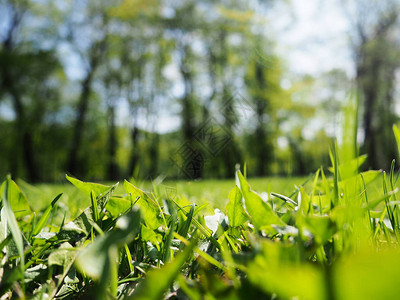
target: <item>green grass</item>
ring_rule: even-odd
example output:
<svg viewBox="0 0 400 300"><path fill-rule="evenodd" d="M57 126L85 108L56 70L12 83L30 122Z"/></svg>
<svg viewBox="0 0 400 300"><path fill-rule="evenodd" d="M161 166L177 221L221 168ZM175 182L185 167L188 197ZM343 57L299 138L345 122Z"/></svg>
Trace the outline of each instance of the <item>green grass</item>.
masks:
<svg viewBox="0 0 400 300"><path fill-rule="evenodd" d="M212 180L193 182L165 182L154 185L147 183L140 184L146 192L127 182L116 186L85 183L73 178L68 178L73 184L33 186L20 181L21 190L11 179L6 179L1 188L3 206L0 223L2 256L0 292L12 298L24 297L72 299L79 297L105 299L156 299L173 296L179 299L238 299L247 298L288 299L294 297L302 299L357 299L372 296L384 299L400 292L396 279L397 269L400 265L400 253L398 249L399 212L396 196L396 177L394 173L383 176L381 172L348 173L351 164L338 164L333 164L332 176L326 177L319 171L310 177L286 178L255 178L247 180L238 172L236 180ZM49 205L58 193L64 191L63 196ZM214 215L214 207L223 211ZM378 278L371 276L365 274L379 274Z"/></svg>
<svg viewBox="0 0 400 300"><path fill-rule="evenodd" d="M399 295L398 272L400 268L400 240L399 173L392 167L388 174L381 171L358 172L359 168L365 160L365 156L356 157L357 151L348 154L349 145L335 145L331 152L332 166L329 171L320 169L308 178L246 178L238 170L235 180L187 182L122 182L118 185L90 183L66 176L70 184L32 186L23 182L16 183L8 177L1 186L0 241L0 296L5 299L31 298L40 299L269 299L391 299Z"/></svg>
<svg viewBox="0 0 400 300"><path fill-rule="evenodd" d="M224 179L226 180L174 181L165 181L159 184L158 187L164 196L170 195L171 196L178 195L187 199L193 203L200 204L209 203L209 212L215 208L224 209L228 199L228 194L234 183L234 179ZM24 192L35 211L39 211L44 210L48 205L51 198L63 192L63 195L59 202L59 206L65 211L67 220L77 217L86 207L90 205L90 200L83 192L76 188L67 181L63 184L41 184L31 185L24 181L20 180L18 184L22 191ZM310 186L309 177L266 177L264 178L253 178L249 179L250 184L258 191L267 191L280 193L289 195L296 191L297 187L307 182ZM153 187L151 182L135 182L139 187L147 191L151 191ZM122 185L119 185L114 193L122 195L125 193ZM56 220L61 221L60 214ZM114 183L104 183L110 185Z"/></svg>
<svg viewBox="0 0 400 300"><path fill-rule="evenodd" d="M228 180L212 180L194 181L186 182L188 181L165 182L165 186L177 189L177 194L184 195L192 202L201 204L206 202L210 203L213 207L221 209L224 208L228 200L228 194L234 183L234 179ZM267 177L263 178L250 178L249 182L256 191L269 191L287 194L290 194L296 190L296 186L300 186L307 181L307 177L293 177L289 178L283 177Z"/></svg>

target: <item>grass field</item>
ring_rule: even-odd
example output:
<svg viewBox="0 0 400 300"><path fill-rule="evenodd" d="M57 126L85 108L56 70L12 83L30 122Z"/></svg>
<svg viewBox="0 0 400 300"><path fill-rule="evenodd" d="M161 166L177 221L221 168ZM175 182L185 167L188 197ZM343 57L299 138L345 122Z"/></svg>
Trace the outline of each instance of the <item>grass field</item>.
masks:
<svg viewBox="0 0 400 300"><path fill-rule="evenodd" d="M235 179L224 179L226 180L176 181L164 181L156 186L164 196L178 196L187 198L190 202L198 204L208 203L211 210L215 208L224 209L227 202L229 192L235 184ZM68 218L74 218L88 206L90 205L90 199L81 191L67 181L62 184L42 184L32 185L22 181L17 182L21 189L26 195L33 207L38 211L45 209L56 195L63 193L63 195L58 203L63 206L68 207ZM278 192L287 195L294 193L297 187L306 183L305 188L310 186L309 177L267 177L265 178L252 178L248 181L256 191L265 192ZM153 190L153 186L151 182L135 182L137 186L151 193ZM122 181L117 188L115 194L125 195ZM111 185L115 183L103 183L107 185Z"/></svg>
<svg viewBox="0 0 400 300"><path fill-rule="evenodd" d="M399 172L395 172L394 163L389 174L379 171L358 172L366 156L356 157L340 163L334 151L330 171L320 169L308 177L280 178L247 178L238 170L236 179L224 180L145 182L125 181L117 185L85 182L66 176L69 183L30 185L22 181L15 182L8 178L1 184L0 245L0 295L5 299L192 299L389 299L400 293L397 274L400 267L400 209L398 200Z"/></svg>

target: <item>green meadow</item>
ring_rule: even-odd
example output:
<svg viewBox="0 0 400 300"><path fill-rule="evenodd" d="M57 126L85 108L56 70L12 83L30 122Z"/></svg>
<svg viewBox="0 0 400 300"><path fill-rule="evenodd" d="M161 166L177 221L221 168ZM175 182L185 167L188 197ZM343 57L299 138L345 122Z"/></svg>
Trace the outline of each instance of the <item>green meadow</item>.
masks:
<svg viewBox="0 0 400 300"><path fill-rule="evenodd" d="M132 180L114 184L87 183L66 175L69 183L31 185L22 181L15 182L8 176L1 186L0 249L1 247L0 292L5 298L64 299L321 299L386 299L400 292L397 275L400 264L400 216L398 196L398 173L393 162L390 172L368 170L358 172L367 157L347 156L346 144L340 147L335 144L331 152L332 166L326 171L322 167L308 177L282 178L278 177L246 178L246 169L237 172L232 180L170 181L136 182ZM400 138L399 131L394 127L395 135Z"/></svg>
<svg viewBox="0 0 400 300"><path fill-rule="evenodd" d="M165 195L162 196L175 196L184 197L193 203L199 204L208 203L211 208L223 209L228 201L228 195L230 190L235 183L235 179L222 179L224 180L178 181L160 181L155 187ZM90 202L83 192L76 188L68 182L60 184L37 184L33 185L21 180L18 184L32 204L39 210L44 209L48 204L48 199L57 194L64 193L59 202L66 206L71 214L74 215L88 206ZM308 177L274 177L254 178L248 179L255 190L267 192L267 191L278 192L289 194L293 193L301 185L308 186L312 175ZM146 191L152 192L154 187L152 182L137 181L136 185ZM114 193L119 194L124 194L125 192L121 184L119 185ZM104 184L111 185L116 183L104 183Z"/></svg>

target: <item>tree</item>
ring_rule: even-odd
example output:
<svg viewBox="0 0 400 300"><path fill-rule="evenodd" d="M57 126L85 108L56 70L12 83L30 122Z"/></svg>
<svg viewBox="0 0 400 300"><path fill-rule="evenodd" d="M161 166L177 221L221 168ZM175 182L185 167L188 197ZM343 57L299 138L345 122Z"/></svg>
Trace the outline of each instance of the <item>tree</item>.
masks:
<svg viewBox="0 0 400 300"><path fill-rule="evenodd" d="M248 90L254 105L256 120L256 128L254 134L254 152L257 159L257 164L255 172L257 176L263 176L271 173L270 163L271 163L273 156L273 137L270 135L273 131L273 113L271 105L271 92L275 89L279 88L279 82L271 82L270 73L277 71L269 69L271 67L264 64L262 64L255 56L250 64L246 80Z"/></svg>
<svg viewBox="0 0 400 300"><path fill-rule="evenodd" d="M83 136L85 129L85 123L89 107L89 102L92 90L92 84L94 80L95 73L102 63L107 49L107 30L108 18L106 9L107 7L101 2L94 3L90 2L80 2L75 5L76 10L82 11L86 14L82 20L75 21L73 12L69 14L70 19L67 21L68 31L67 39L80 57L85 68L85 73L81 83L81 90L77 105L75 119L67 164L66 168L68 172L75 175L80 172L80 166L84 165L84 160L79 157ZM82 43L82 39L86 39L87 43Z"/></svg>
<svg viewBox="0 0 400 300"><path fill-rule="evenodd" d="M156 117L159 110L159 99L165 92L166 87L162 72L165 65L169 50L165 45L163 34L162 20L160 16L160 1L124 0L119 6L112 9L111 14L118 25L119 31L114 33L117 41L115 58L119 61L119 70L122 80L122 88L130 109L131 122L130 126L131 134L131 148L128 172L129 177L137 173L138 168L144 166L143 162L147 154L150 161L147 172L149 176L155 176L158 168L158 135L155 131ZM142 132L139 128L138 120L141 113L145 114L149 125L147 137L147 151L140 151L139 146L139 139ZM132 7L139 8L141 9L132 9Z"/></svg>
<svg viewBox="0 0 400 300"><path fill-rule="evenodd" d="M110 63L112 57L107 57L107 65L105 69L105 73L102 78L104 85L106 99L105 99L107 110L108 139L107 143L108 149L106 174L106 178L111 181L117 180L119 177L119 167L117 163L117 159L116 154L118 145L117 136L116 125L116 121L117 105L121 97L122 87L123 82L119 70L112 67Z"/></svg>
<svg viewBox="0 0 400 300"><path fill-rule="evenodd" d="M365 1L347 2L349 19L355 20L353 24L353 34L352 39L354 56L356 68L356 81L361 100L362 112L362 124L364 140L363 149L368 155L368 165L372 168L387 168L395 154L395 143L391 132L392 124L398 119L394 113L394 89L395 73L399 66L400 51L396 34L398 26L399 5L398 1L385 0L377 2Z"/></svg>
<svg viewBox="0 0 400 300"><path fill-rule="evenodd" d="M38 128L43 121L47 111L51 109L53 103L57 98L58 79L54 73L60 69L60 65L53 50L43 50L41 44L32 40L24 39L23 34L30 29L28 25L24 20L35 17L39 18L42 16L35 16L28 1L2 1L1 6L8 12L7 29L1 41L0 58L0 95L3 99L9 97L12 103L15 115L15 138L12 151L10 152L11 172L16 176L20 175L20 171L25 169L28 179L32 182L40 180L42 175L40 165L38 161L38 152L35 148L35 142L38 138ZM39 32L41 28L36 28Z"/></svg>

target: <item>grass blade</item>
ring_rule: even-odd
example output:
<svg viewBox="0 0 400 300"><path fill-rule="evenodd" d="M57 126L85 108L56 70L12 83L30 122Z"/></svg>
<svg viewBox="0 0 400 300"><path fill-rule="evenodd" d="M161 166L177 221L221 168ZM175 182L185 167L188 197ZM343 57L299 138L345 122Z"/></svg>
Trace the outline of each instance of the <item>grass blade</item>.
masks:
<svg viewBox="0 0 400 300"><path fill-rule="evenodd" d="M90 195L92 208L93 214L93 218L96 223L97 223L100 217L99 215L99 211L97 203L95 193L94 195L94 191L91 191Z"/></svg>
<svg viewBox="0 0 400 300"><path fill-rule="evenodd" d="M179 233L182 237L186 238L187 235L191 224L192 222L193 215L194 213L195 206L196 205L192 204L189 212L186 216L187 218L184 227L183 227L181 232Z"/></svg>
<svg viewBox="0 0 400 300"><path fill-rule="evenodd" d="M135 300L162 299L162 297L167 288L172 284L175 279L179 274L180 270L187 260L192 254L194 249L197 244L197 239L194 239L181 253L176 256L174 260L166 265L160 269L155 270L147 273L147 278L142 282L129 299Z"/></svg>
<svg viewBox="0 0 400 300"><path fill-rule="evenodd" d="M51 204L45 211L42 216L37 223L35 227L32 235L34 236L41 232L42 228L43 229L47 222L53 209L54 209L55 205L60 198L64 194L60 193L61 194L57 195L51 203Z"/></svg>
<svg viewBox="0 0 400 300"><path fill-rule="evenodd" d="M243 196L245 200L246 209L251 218L253 224L256 228L261 229L267 228L272 225L286 225L275 213L269 204L265 203L261 197L253 191L251 190L250 186L247 182L239 170L237 173L240 183L240 188Z"/></svg>
<svg viewBox="0 0 400 300"><path fill-rule="evenodd" d="M226 206L227 216L228 216L229 224L232 227L237 227L243 225L249 218L244 209L242 203L242 194L237 186L235 186L230 192L228 196L229 201Z"/></svg>
<svg viewBox="0 0 400 300"><path fill-rule="evenodd" d="M19 264L21 272L21 276L23 276L25 269L25 260L24 245L22 233L19 227L16 219L11 207L8 196L9 188L11 179L9 176L5 182L3 190L2 200L3 204L4 215L7 221L9 230L10 230L12 236L17 248L20 259L21 260ZM24 291L24 282L23 279L21 283Z"/></svg>

